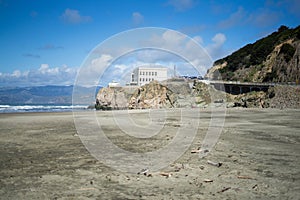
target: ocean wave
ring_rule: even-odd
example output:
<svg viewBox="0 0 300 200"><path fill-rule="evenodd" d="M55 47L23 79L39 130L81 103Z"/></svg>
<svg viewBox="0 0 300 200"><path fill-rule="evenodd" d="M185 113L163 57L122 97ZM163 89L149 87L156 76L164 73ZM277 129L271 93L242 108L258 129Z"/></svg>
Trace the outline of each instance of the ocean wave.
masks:
<svg viewBox="0 0 300 200"><path fill-rule="evenodd" d="M0 113L22 112L60 112L78 110L82 110L87 109L88 106L86 105L0 105Z"/></svg>

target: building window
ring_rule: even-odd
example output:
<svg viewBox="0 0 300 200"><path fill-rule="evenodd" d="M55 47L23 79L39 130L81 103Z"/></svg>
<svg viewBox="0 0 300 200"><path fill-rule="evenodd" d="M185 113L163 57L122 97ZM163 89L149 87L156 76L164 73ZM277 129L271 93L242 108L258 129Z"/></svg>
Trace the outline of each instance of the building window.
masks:
<svg viewBox="0 0 300 200"><path fill-rule="evenodd" d="M142 72L140 70L140 75L142 75Z"/></svg>
<svg viewBox="0 0 300 200"><path fill-rule="evenodd" d="M145 75L145 72L143 72L143 75Z"/></svg>
<svg viewBox="0 0 300 200"><path fill-rule="evenodd" d="M142 78L140 78L140 83L142 80Z"/></svg>
<svg viewBox="0 0 300 200"><path fill-rule="evenodd" d="M143 83L145 81L144 77L143 79Z"/></svg>
<svg viewBox="0 0 300 200"><path fill-rule="evenodd" d="M154 72L152 72L152 76L154 76Z"/></svg>
<svg viewBox="0 0 300 200"><path fill-rule="evenodd" d="M155 76L157 76L157 72L155 72Z"/></svg>

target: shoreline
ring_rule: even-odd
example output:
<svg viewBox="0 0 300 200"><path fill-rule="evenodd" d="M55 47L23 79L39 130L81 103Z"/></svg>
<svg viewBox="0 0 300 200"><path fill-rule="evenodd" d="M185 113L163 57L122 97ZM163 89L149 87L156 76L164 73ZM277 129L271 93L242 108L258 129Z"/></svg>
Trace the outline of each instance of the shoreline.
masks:
<svg viewBox="0 0 300 200"><path fill-rule="evenodd" d="M83 109L72 111L73 110L67 111L37 111L39 112L33 111L12 112L0 112L0 115L16 115L21 114L19 115L34 114L61 114L65 113L65 114L69 113L94 112L99 113L104 112L102 113L108 112L106 113L113 112L141 112L165 110L167 111L178 110L194 110L198 109L200 111L222 110L233 111L251 111L249 110L258 111L273 111L271 110L278 111L279 111L300 110L300 108L273 108L269 107L265 108L249 107L251 108L235 107L229 107L229 108L218 106L216 107L212 107L184 108L169 108L149 109L125 109L105 110L84 109Z"/></svg>

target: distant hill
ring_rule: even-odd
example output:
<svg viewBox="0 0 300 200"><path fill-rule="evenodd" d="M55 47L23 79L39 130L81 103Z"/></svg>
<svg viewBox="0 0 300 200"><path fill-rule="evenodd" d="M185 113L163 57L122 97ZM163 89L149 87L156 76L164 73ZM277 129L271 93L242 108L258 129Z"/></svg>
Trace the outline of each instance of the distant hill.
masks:
<svg viewBox="0 0 300 200"><path fill-rule="evenodd" d="M73 86L38 86L34 87L14 87L12 88L8 87L0 88L0 104L70 104L72 101L72 96Z"/></svg>
<svg viewBox="0 0 300 200"><path fill-rule="evenodd" d="M208 70L206 77L216 80L216 79L220 79L228 81L255 82L298 82L300 78L300 26L293 28L289 28L285 26L281 26L277 31L259 40L252 44L248 44L237 51L226 57L216 61L211 69ZM220 74L216 73L217 69L219 70Z"/></svg>
<svg viewBox="0 0 300 200"><path fill-rule="evenodd" d="M5 105L28 104L72 104L72 98L73 90L74 86L55 86L52 85L48 86L44 86L22 87L0 87L0 104ZM78 87L79 95L82 96L87 96L87 95L91 96L95 93L94 88ZM83 98L82 103L86 102ZM77 102L80 103L82 102Z"/></svg>

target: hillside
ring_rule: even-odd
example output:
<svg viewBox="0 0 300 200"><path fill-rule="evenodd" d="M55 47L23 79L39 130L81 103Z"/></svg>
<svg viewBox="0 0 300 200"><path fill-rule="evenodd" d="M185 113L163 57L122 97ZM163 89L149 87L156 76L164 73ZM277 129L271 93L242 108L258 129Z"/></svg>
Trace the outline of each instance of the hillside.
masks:
<svg viewBox="0 0 300 200"><path fill-rule="evenodd" d="M72 98L73 90L74 86L56 86L51 85L47 86L43 86L21 87L0 87L0 103L1 105L34 104L72 104ZM95 89L93 88L77 87L80 96L84 96L93 94ZM87 102L83 99L82 102L84 104ZM80 101L76 103L81 103Z"/></svg>
<svg viewBox="0 0 300 200"><path fill-rule="evenodd" d="M279 29L266 37L256 41L255 43L246 45L237 51L226 57L216 61L211 69L208 70L206 77L210 79L220 79L228 81L255 82L299 82L300 76L300 26L293 28L289 28L285 26L281 26ZM216 73L218 69L220 74Z"/></svg>

